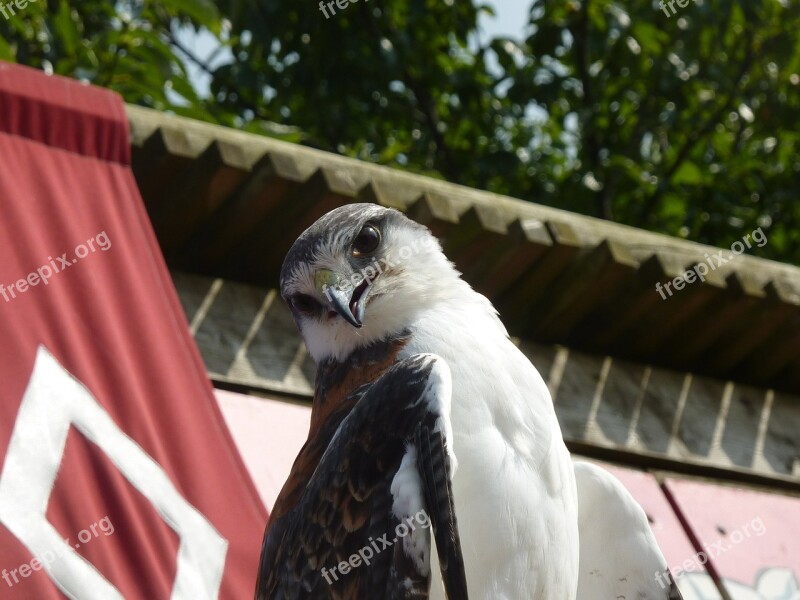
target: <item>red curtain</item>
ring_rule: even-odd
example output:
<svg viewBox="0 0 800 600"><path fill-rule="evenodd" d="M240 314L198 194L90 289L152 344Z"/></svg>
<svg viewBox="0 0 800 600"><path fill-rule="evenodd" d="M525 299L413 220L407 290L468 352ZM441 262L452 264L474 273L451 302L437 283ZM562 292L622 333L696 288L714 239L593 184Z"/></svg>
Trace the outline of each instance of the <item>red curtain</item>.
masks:
<svg viewBox="0 0 800 600"><path fill-rule="evenodd" d="M112 92L0 62L0 525L0 597L5 598L90 598L243 598L252 597L263 528L267 516L223 421L148 220L130 168L128 126L122 100Z"/></svg>

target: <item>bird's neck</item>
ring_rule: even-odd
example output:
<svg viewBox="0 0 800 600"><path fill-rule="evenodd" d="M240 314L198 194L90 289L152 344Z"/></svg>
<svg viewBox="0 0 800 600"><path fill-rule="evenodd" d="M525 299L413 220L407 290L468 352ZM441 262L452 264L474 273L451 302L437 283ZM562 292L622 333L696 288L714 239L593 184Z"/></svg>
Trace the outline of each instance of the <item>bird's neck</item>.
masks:
<svg viewBox="0 0 800 600"><path fill-rule="evenodd" d="M343 360L326 359L318 365L312 411L311 428L324 422L331 413L347 401L359 387L372 382L379 377L397 360L397 356L410 339L410 333L405 331L384 339L356 349ZM356 398L349 401L354 405Z"/></svg>
<svg viewBox="0 0 800 600"><path fill-rule="evenodd" d="M329 359L321 362L318 366L309 432L306 442L295 460L291 475L284 485L273 508L271 522L275 521L295 505L342 421L349 413L360 397L356 392L358 388L375 380L396 362L398 355L411 338L407 331L379 342L357 349L343 361Z"/></svg>

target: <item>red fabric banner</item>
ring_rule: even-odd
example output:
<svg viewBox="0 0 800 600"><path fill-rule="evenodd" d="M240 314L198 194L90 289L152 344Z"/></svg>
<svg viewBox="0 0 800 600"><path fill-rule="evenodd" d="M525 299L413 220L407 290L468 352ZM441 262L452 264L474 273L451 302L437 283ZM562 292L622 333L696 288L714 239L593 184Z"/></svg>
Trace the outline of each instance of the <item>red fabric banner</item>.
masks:
<svg viewBox="0 0 800 600"><path fill-rule="evenodd" d="M142 204L129 164L128 124L121 99L113 93L17 66L0 63L0 420L0 598L192 599L252 597L263 529L267 515L223 421Z"/></svg>

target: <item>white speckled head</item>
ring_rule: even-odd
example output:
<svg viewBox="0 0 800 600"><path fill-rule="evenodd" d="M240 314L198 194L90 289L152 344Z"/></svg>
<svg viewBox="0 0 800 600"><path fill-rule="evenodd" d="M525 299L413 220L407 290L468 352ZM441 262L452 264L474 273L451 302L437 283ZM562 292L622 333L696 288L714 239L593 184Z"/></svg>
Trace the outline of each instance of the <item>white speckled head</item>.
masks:
<svg viewBox="0 0 800 600"><path fill-rule="evenodd" d="M328 358L343 359L357 348L401 332L408 327L418 313L453 293L455 288L466 285L443 253L438 241L429 230L394 210L371 204L352 204L335 209L322 217L301 235L287 254L281 273L281 293L291 310L313 358L318 362Z"/></svg>

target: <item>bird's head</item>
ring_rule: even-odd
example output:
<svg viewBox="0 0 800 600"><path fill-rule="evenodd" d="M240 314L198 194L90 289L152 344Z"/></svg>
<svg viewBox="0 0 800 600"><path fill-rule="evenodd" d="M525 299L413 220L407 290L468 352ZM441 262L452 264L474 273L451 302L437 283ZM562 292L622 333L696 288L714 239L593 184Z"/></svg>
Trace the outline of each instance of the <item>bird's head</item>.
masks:
<svg viewBox="0 0 800 600"><path fill-rule="evenodd" d="M281 295L288 304L313 358L318 362L330 358L341 360L358 348L405 331L419 312L436 304L463 280L444 255L438 241L427 228L412 221L398 211L371 204L351 204L336 209L321 217L298 238L287 254L281 272Z"/></svg>

